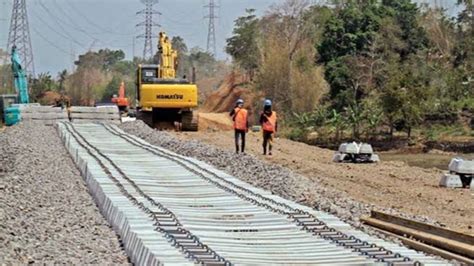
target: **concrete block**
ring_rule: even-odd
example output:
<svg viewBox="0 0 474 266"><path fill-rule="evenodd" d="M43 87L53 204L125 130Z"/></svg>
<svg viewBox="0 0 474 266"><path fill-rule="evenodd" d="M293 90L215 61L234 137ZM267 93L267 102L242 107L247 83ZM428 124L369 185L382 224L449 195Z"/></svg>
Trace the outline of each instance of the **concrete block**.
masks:
<svg viewBox="0 0 474 266"><path fill-rule="evenodd" d="M371 161L374 162L380 162L380 159L378 155L376 154L372 154L370 158Z"/></svg>
<svg viewBox="0 0 474 266"><path fill-rule="evenodd" d="M121 119L119 111L116 106L94 107L74 106L70 110L70 117L72 122L77 123L87 123L102 122L106 122L120 124Z"/></svg>
<svg viewBox="0 0 474 266"><path fill-rule="evenodd" d="M338 152L336 152L333 157L333 162L343 162L346 158L349 155Z"/></svg>
<svg viewBox="0 0 474 266"><path fill-rule="evenodd" d="M70 108L70 112L73 113L113 113L111 114L117 113L118 115L119 111L117 106L109 106L97 107L77 106L73 106Z"/></svg>
<svg viewBox="0 0 474 266"><path fill-rule="evenodd" d="M59 107L45 106L28 105L20 107L21 112L24 113L66 113L67 115L67 110L63 108Z"/></svg>
<svg viewBox="0 0 474 266"><path fill-rule="evenodd" d="M366 143L362 143L360 146L359 153L364 154L371 154L373 153L373 149L371 145Z"/></svg>
<svg viewBox="0 0 474 266"><path fill-rule="evenodd" d="M339 147L338 151L341 153L351 153L355 154L359 153L359 145L357 143L353 142L351 143L342 143Z"/></svg>
<svg viewBox="0 0 474 266"><path fill-rule="evenodd" d="M350 143L344 143L340 145L338 150L340 153L357 154L371 154L373 153L373 149L371 145L367 143L359 143L354 142Z"/></svg>
<svg viewBox="0 0 474 266"><path fill-rule="evenodd" d="M119 113L112 114L108 113L102 113L98 112L100 113L71 113L71 119L90 119L101 120L116 119L120 119L120 117Z"/></svg>
<svg viewBox="0 0 474 266"><path fill-rule="evenodd" d="M461 158L453 158L450 163L448 167L450 172L452 172L460 174L474 174L474 160L465 160Z"/></svg>
<svg viewBox="0 0 474 266"><path fill-rule="evenodd" d="M461 188L463 187L460 176L458 175L447 173L446 173L442 175L439 185L442 187L453 188Z"/></svg>

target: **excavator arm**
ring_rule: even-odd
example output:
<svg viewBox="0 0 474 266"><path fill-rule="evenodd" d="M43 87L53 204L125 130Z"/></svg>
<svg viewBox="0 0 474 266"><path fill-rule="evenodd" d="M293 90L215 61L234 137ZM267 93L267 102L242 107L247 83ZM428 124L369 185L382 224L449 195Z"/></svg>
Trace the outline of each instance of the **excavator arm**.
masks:
<svg viewBox="0 0 474 266"><path fill-rule="evenodd" d="M177 56L178 58L177 52L172 47L171 42L165 32L160 32L159 37L159 43L158 45L160 69L159 78L166 79L176 79L177 63Z"/></svg>
<svg viewBox="0 0 474 266"><path fill-rule="evenodd" d="M22 67L21 65L21 61L17 51L16 46L13 46L12 51L11 59L13 76L14 76L14 83L16 91L18 95L18 100L20 104L28 104L29 102L29 96L27 80L25 72Z"/></svg>

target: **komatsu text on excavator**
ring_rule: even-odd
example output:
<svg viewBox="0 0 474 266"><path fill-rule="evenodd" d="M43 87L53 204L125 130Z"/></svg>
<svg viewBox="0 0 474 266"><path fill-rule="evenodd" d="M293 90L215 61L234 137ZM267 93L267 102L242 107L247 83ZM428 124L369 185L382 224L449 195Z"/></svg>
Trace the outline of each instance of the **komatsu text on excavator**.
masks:
<svg viewBox="0 0 474 266"><path fill-rule="evenodd" d="M178 54L172 47L170 40L164 32L160 32L159 37L158 51L159 57L159 64L139 65L137 72L137 118L142 120L151 127L160 129L167 128L167 125L173 124L176 129L186 131L198 131L198 118L197 113L194 109L198 106L198 87L185 79L180 79L176 78L177 63Z"/></svg>

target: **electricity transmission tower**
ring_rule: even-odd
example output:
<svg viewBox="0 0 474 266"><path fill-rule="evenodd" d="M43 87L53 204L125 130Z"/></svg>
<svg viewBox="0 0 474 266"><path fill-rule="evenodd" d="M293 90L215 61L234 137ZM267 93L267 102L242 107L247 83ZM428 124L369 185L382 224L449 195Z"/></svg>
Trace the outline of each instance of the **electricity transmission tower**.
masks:
<svg viewBox="0 0 474 266"><path fill-rule="evenodd" d="M21 59L23 67L26 71L28 75L35 76L35 73L32 48L29 28L27 12L26 4L26 0L13 0L12 12L11 17L9 34L7 46L7 52L10 53L13 46L16 46Z"/></svg>
<svg viewBox="0 0 474 266"><path fill-rule="evenodd" d="M153 21L153 15L156 14L161 15L161 13L153 9L154 5L158 4L159 0L140 0L145 5L145 9L136 13L144 16L146 20L136 25L138 27L145 26L145 33L137 36L137 38L145 38L143 53L143 58L148 59L153 58L154 54L153 47L153 27L161 25Z"/></svg>
<svg viewBox="0 0 474 266"><path fill-rule="evenodd" d="M219 6L217 5L216 4L214 0L209 0L209 4L204 7L209 9L209 11L208 15L203 18L208 18L208 26L207 47L207 52L212 53L215 57L216 55L216 36L215 25L215 21L218 17L215 12L216 10Z"/></svg>

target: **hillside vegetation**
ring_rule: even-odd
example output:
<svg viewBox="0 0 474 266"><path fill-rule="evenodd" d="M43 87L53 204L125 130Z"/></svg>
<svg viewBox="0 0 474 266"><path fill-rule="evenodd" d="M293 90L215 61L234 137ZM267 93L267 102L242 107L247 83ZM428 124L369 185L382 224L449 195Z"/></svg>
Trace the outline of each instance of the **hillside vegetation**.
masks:
<svg viewBox="0 0 474 266"><path fill-rule="evenodd" d="M472 137L474 102L474 7L473 1L458 1L462 11L457 17L449 18L444 10L420 6L408 0L354 1L335 1L333 6L310 5L308 1L288 0L281 4L272 6L262 18L255 16L254 10L249 9L246 14L236 20L232 38L227 39L227 52L233 57L234 61L247 75L253 90L273 100L285 119L286 125L290 125L289 134L291 138L306 139L309 132L315 132L318 139L367 139L391 137L402 134L410 139L414 132L426 139L433 139L442 132L452 131L456 134Z"/></svg>

